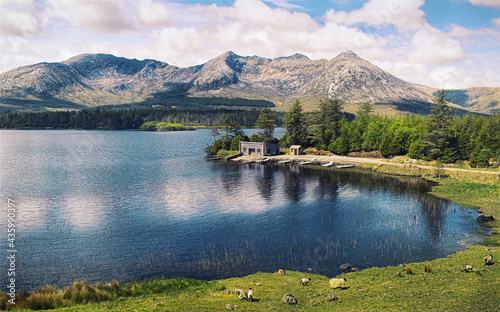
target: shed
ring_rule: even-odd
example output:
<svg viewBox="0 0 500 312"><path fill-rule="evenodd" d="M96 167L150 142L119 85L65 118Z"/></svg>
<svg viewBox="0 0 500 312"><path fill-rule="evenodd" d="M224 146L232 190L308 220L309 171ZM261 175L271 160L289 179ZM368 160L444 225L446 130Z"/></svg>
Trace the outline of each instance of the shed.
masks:
<svg viewBox="0 0 500 312"><path fill-rule="evenodd" d="M290 148L290 155L294 155L295 156L299 155L303 153L303 147L300 145L292 145Z"/></svg>
<svg viewBox="0 0 500 312"><path fill-rule="evenodd" d="M280 147L278 143L270 142L256 142L240 141L240 152L244 155L268 156L279 155L280 153Z"/></svg>

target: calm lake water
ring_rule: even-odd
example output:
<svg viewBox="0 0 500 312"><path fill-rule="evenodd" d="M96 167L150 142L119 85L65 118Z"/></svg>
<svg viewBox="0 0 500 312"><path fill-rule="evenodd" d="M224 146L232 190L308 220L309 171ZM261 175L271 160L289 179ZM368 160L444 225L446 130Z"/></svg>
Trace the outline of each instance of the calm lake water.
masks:
<svg viewBox="0 0 500 312"><path fill-rule="evenodd" d="M259 271L273 272L281 268L305 271L310 268L319 273L331 276L341 273L339 265L347 262L360 269L375 266L395 265L444 256L465 249L465 245L481 242L483 233L475 221L476 212L426 194L429 186L418 179L391 177L349 169L327 169L320 167L241 165L223 162L205 162L203 150L210 142L209 130L164 133L132 131L29 131L1 130L0 135L0 225L0 282L7 286L8 270L7 213L8 199L14 200L16 207L16 288L29 290L48 284L63 286L80 279L92 283L116 280L123 282L157 276L173 277L180 276L208 279L247 275Z"/></svg>

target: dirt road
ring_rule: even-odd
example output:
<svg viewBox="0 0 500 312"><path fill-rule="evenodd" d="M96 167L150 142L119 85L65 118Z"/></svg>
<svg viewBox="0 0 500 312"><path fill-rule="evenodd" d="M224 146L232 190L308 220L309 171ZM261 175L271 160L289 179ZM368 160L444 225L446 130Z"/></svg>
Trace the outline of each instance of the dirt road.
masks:
<svg viewBox="0 0 500 312"><path fill-rule="evenodd" d="M268 156L265 157L252 155L250 156L243 156L233 159L233 161L246 162L259 161L267 158L268 159L280 161L281 160L291 160L293 159L297 161L310 160L316 159L318 161L326 163L331 162L346 164L354 164L369 163L382 165L383 164L398 166L408 165L409 164L394 163L387 159L379 158L363 158L359 157L337 156L338 155L330 156L304 155L294 156L290 155ZM500 175L500 171L487 171L470 169L448 168L442 168L443 170L476 173ZM427 169L433 169L436 167L425 165L411 164L411 166Z"/></svg>

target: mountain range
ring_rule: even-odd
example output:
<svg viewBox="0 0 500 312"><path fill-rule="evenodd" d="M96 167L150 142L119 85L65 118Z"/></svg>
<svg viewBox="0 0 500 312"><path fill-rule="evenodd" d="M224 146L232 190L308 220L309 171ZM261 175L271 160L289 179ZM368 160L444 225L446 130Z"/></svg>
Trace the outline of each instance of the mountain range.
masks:
<svg viewBox="0 0 500 312"><path fill-rule="evenodd" d="M186 67L179 67L151 59L142 60L128 59L107 54L82 54L59 63L42 63L19 67L0 74L0 109L7 110L75 109L108 105L138 104L153 105L168 105L172 98L187 97L194 99L238 98L252 100L266 100L274 103L277 109L285 110L298 98L306 110L316 109L319 100L329 97L343 99L346 111L354 112L359 104L368 101L374 104L375 112L390 115L410 112L426 114L430 111L433 95L436 89L410 83L394 76L363 59L351 51L346 51L330 60L312 60L301 54L272 59L256 56L239 56L232 52L227 52L201 65ZM473 88L460 90L450 90L450 96L456 99L451 104L458 111L472 111L490 114L499 111L500 88Z"/></svg>

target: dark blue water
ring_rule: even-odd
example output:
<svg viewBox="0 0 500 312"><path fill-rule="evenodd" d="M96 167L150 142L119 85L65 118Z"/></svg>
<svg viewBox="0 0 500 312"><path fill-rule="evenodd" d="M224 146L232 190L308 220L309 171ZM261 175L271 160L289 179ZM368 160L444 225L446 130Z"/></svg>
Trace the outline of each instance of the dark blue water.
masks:
<svg viewBox="0 0 500 312"><path fill-rule="evenodd" d="M0 243L0 280L3 286L7 283L8 265L7 217L8 199L14 200L16 207L16 288L29 290L48 284L63 286L78 280L86 280L92 283L116 280L123 282L157 276L183 276L207 279L241 276L259 271L294 270L311 270L331 276L341 273L338 265L348 262L360 269L372 266L387 266L445 256L481 241L482 233L475 221L477 213L426 194L429 186L418 179L390 177L356 170L231 164L223 162L205 162L203 149L212 140L208 130L163 133L131 131L10 131L0 131Z"/></svg>

